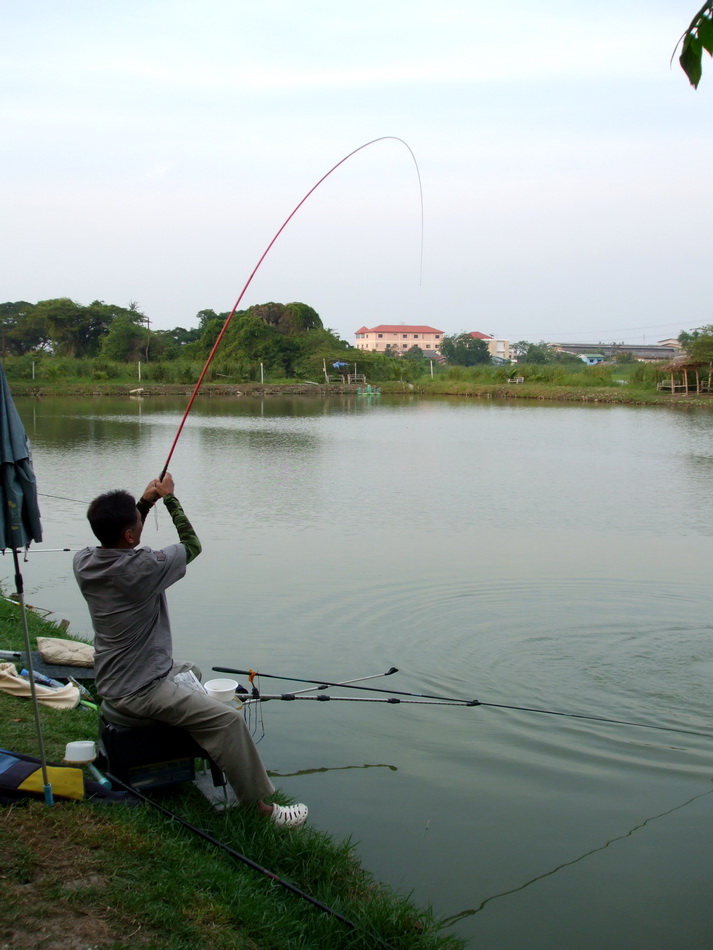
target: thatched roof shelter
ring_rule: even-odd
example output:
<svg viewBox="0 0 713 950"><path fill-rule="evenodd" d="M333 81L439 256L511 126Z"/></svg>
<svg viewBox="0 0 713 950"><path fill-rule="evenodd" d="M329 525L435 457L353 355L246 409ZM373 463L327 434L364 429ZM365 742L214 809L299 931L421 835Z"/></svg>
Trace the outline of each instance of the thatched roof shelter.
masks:
<svg viewBox="0 0 713 950"><path fill-rule="evenodd" d="M661 369L667 376L658 382L657 389L662 392L679 393L713 393L713 364L707 362L692 360L686 354L676 358Z"/></svg>

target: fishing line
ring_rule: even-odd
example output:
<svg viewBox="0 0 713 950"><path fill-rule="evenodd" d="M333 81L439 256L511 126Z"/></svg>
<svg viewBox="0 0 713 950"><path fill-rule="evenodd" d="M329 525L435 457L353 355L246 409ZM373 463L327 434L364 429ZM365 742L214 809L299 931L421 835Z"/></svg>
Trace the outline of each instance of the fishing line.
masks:
<svg viewBox="0 0 713 950"><path fill-rule="evenodd" d="M53 549L30 549L29 547L25 550L23 559L26 564L29 560L28 555L31 554L33 555L38 554L74 552L84 549L82 548L69 548L69 547Z"/></svg>
<svg viewBox="0 0 713 950"><path fill-rule="evenodd" d="M273 246L293 217L319 186L339 167L360 151L376 143L389 140L399 142L407 148L413 160L418 178L421 214L421 236L420 269L422 273L423 251L423 195L420 171L414 154L408 143L396 136L382 136L365 143L349 153L327 171L305 195L287 217L265 249L243 287L236 302L225 321L207 359L180 423L159 479L162 480L166 473L187 418L212 360L234 315L257 271Z"/></svg>
<svg viewBox="0 0 713 950"><path fill-rule="evenodd" d="M246 722L251 735L257 745L264 738L265 734L265 729L262 705L244 704L247 713ZM250 671L249 676L249 681L252 691L250 696L254 699L260 695L259 688L259 679L257 686L254 681L258 674L254 671ZM244 702L243 697L242 688L239 688L238 696Z"/></svg>
<svg viewBox="0 0 713 950"><path fill-rule="evenodd" d="M50 498L67 501L88 506L88 502L77 500L77 499L40 492L38 490L37 494L38 496Z"/></svg>
<svg viewBox="0 0 713 950"><path fill-rule="evenodd" d="M573 866L591 856L605 850L615 843L631 837L638 831L653 822L670 815L688 806L699 799L713 794L713 790L709 790L691 797L684 802L656 815L648 817L629 830L608 840L603 844L584 853L575 858L556 866L516 887L492 895L482 901L478 907L462 911L441 920L443 927L450 927L462 920L480 913L490 902L509 896L524 890L534 884L556 874L560 871Z"/></svg>
<svg viewBox="0 0 713 950"><path fill-rule="evenodd" d="M114 784L118 785L158 811L229 855L233 859L244 864L303 899L327 914L336 918L352 930L365 934L379 946L389 950L396 950L393 946L387 943L374 934L366 931L337 911L319 901L287 880L282 878L226 844L207 832L190 823L185 819L144 795L140 791L107 772L107 778Z"/></svg>
<svg viewBox="0 0 713 950"><path fill-rule="evenodd" d="M712 739L713 735L691 730L617 719L536 708L485 702L476 703L481 706L542 714L613 724L617 724L687 735L692 735Z"/></svg>

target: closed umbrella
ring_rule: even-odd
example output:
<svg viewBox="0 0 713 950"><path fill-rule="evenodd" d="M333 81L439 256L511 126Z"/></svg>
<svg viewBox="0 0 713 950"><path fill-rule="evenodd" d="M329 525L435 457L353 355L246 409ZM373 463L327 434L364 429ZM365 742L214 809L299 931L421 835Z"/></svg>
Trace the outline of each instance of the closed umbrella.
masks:
<svg viewBox="0 0 713 950"><path fill-rule="evenodd" d="M32 467L29 443L22 423L14 403L2 366L0 366L0 549L11 549L14 561L16 590L19 600L25 644L26 662L28 670L44 786L45 802L53 804L52 788L48 776L35 684L24 594L24 584L17 550L29 547L31 541L41 542L42 533L35 476Z"/></svg>

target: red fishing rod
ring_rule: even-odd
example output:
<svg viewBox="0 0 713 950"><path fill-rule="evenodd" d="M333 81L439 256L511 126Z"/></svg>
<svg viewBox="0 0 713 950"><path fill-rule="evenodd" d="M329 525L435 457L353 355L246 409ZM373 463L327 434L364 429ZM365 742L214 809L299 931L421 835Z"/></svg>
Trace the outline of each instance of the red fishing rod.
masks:
<svg viewBox="0 0 713 950"><path fill-rule="evenodd" d="M367 142L350 152L326 172L304 196L288 216L265 249L243 287L212 348L185 410L159 479L162 480L165 475L189 413L215 354L230 323L255 275L269 252L290 221L319 186L339 167L360 151L378 142L389 140L400 142L407 148L414 162L418 178L421 208L421 258L423 251L423 198L420 172L413 151L403 139L395 136L383 136Z"/></svg>

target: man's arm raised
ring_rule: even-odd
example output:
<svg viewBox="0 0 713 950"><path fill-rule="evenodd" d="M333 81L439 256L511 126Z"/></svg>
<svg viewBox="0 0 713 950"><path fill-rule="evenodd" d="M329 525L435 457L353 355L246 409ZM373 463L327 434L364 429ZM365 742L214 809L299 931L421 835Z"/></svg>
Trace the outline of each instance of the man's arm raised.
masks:
<svg viewBox="0 0 713 950"><path fill-rule="evenodd" d="M202 546L191 524L174 494L175 485L171 473L166 473L161 481L157 479L152 480L146 488L137 506L143 521L148 512L158 499L162 497L179 536L179 540L184 546L186 550L186 564L191 563L201 552Z"/></svg>

